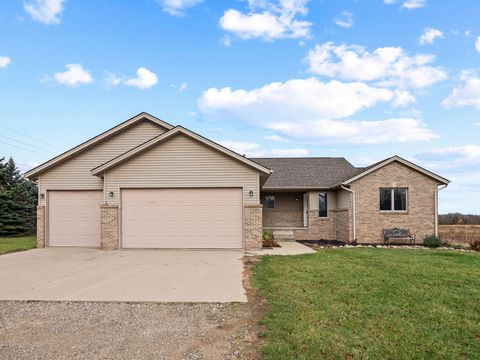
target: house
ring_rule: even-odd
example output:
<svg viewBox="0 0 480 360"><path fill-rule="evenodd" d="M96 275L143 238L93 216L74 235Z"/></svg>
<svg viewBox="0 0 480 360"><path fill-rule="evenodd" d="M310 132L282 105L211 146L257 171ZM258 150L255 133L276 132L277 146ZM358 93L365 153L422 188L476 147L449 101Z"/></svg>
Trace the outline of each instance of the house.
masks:
<svg viewBox="0 0 480 360"><path fill-rule="evenodd" d="M295 240L336 240L372 243L383 241L382 228L407 227L419 238L437 233L437 216L438 190L448 185L448 180L397 156L392 157L365 168L356 168L343 158L247 158L180 126L174 126L146 113L142 113L26 172L26 177L37 182L39 189L39 203L37 211L37 246L88 246L106 249L133 248L216 248L253 249L261 247L262 229L274 230L278 237Z"/></svg>

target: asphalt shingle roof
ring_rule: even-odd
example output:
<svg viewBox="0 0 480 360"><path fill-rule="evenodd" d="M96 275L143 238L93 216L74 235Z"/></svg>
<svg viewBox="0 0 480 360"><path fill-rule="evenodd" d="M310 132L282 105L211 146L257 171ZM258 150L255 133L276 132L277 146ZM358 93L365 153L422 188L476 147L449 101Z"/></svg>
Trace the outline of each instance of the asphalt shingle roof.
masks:
<svg viewBox="0 0 480 360"><path fill-rule="evenodd" d="M343 157L317 157L313 158L252 158L252 160L273 170L273 172L269 177L263 186L264 189L295 189L310 188L314 189L329 188L349 178L365 168L356 168Z"/></svg>

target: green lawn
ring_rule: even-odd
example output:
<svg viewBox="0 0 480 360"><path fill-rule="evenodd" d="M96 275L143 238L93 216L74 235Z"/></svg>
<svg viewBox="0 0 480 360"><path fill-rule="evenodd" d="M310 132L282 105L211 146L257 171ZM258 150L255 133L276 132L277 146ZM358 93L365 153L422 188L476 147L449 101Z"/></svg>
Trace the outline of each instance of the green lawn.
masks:
<svg viewBox="0 0 480 360"><path fill-rule="evenodd" d="M472 253L456 253L444 251L425 250L343 249L325 249L315 254L289 257L275 256L265 256L254 269L253 284L269 304L269 309L262 322L267 327L263 352L266 359L478 359L480 355L480 255Z"/></svg>
<svg viewBox="0 0 480 360"><path fill-rule="evenodd" d="M0 255L12 252L27 250L36 247L36 236L24 236L22 237L0 237Z"/></svg>

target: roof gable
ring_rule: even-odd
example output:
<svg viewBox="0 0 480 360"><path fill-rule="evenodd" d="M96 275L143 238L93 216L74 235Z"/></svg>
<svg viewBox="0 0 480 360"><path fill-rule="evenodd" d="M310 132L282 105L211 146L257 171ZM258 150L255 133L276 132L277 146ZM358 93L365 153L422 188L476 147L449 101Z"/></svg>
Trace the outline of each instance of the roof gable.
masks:
<svg viewBox="0 0 480 360"><path fill-rule="evenodd" d="M25 176L31 179L35 179L39 174L53 167L75 155L88 149L119 133L124 131L133 126L143 121L149 121L168 130L172 129L174 126L147 113L143 112L98 135L69 150L26 172Z"/></svg>
<svg viewBox="0 0 480 360"><path fill-rule="evenodd" d="M167 141L176 135L181 134L191 138L211 148L237 160L266 174L270 174L271 170L264 166L214 142L180 126L177 126L165 133L153 138L126 152L108 161L103 164L92 169L90 174L97 176L101 176L104 172L137 155L151 148L160 143Z"/></svg>
<svg viewBox="0 0 480 360"><path fill-rule="evenodd" d="M398 162L423 174L428 177L432 178L442 184L448 184L451 182L449 180L436 174L417 165L399 156L394 156L378 162L367 167L359 169L353 174L337 185L341 184L346 185L355 181L393 162Z"/></svg>

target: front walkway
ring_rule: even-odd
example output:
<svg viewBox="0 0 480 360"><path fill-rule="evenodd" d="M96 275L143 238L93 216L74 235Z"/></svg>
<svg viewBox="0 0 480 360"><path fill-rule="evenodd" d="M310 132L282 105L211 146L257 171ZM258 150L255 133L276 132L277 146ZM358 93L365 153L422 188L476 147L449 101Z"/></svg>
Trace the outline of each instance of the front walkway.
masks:
<svg viewBox="0 0 480 360"><path fill-rule="evenodd" d="M203 250L131 250L107 251L85 248L43 248L9 254L0 256L0 300L92 301L127 302L247 302L242 282L243 270L243 251Z"/></svg>
<svg viewBox="0 0 480 360"><path fill-rule="evenodd" d="M303 254L316 253L316 251L309 247L300 243L293 241L276 241L282 247L277 247L270 249L265 249L250 251L245 252L246 256L251 256L272 255L299 255Z"/></svg>

